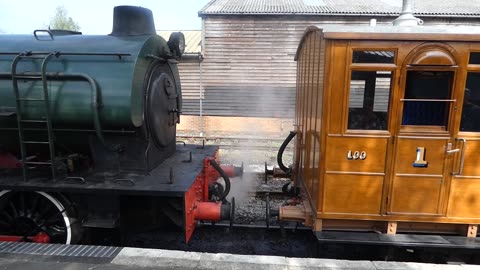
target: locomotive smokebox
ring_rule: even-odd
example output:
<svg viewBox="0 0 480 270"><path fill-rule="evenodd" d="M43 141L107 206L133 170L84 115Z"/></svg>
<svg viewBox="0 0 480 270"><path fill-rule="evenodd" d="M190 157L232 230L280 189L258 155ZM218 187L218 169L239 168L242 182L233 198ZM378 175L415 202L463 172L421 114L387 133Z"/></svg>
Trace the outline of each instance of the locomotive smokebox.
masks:
<svg viewBox="0 0 480 270"><path fill-rule="evenodd" d="M118 6L114 8L113 29L111 35L116 36L125 36L148 35L154 35L156 34L154 21L152 11L148 9L140 7L132 6Z"/></svg>

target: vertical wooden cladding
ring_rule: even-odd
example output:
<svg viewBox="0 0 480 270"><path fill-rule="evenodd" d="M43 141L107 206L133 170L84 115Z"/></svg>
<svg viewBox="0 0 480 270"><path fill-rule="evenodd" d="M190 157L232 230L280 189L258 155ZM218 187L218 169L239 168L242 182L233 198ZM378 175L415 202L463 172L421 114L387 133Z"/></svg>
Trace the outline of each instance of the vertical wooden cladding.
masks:
<svg viewBox="0 0 480 270"><path fill-rule="evenodd" d="M299 158L300 158L300 177L303 181L303 185L309 191L309 196L314 206L317 206L320 170L319 170L321 131L321 118L323 103L324 57L324 42L320 31L312 31L303 39L303 45L300 49L297 55L298 66L297 77L297 102L296 119L301 138L302 145Z"/></svg>
<svg viewBox="0 0 480 270"><path fill-rule="evenodd" d="M296 64L293 60L295 51L303 31L311 22L271 16L266 17L250 16L209 16L204 18L204 27L205 35L203 71L204 71L203 84L205 92L204 109L205 115L234 116L279 117L293 117L295 110L295 104Z"/></svg>
<svg viewBox="0 0 480 270"><path fill-rule="evenodd" d="M182 86L182 100L183 104L182 109L182 113L186 115L198 115L200 110L199 105L200 100L201 96L200 85L200 63L198 59L190 60L181 60L179 63L180 78Z"/></svg>

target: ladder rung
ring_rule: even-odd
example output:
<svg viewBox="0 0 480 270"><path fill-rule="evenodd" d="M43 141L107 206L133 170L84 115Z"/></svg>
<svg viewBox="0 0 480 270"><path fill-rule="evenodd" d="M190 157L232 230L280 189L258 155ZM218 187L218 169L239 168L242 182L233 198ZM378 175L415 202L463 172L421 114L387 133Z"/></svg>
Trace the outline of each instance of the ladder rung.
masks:
<svg viewBox="0 0 480 270"><path fill-rule="evenodd" d="M45 120L21 120L21 122L30 123L46 123L49 121Z"/></svg>
<svg viewBox="0 0 480 270"><path fill-rule="evenodd" d="M48 141L23 141L24 144L50 144L50 142Z"/></svg>
<svg viewBox="0 0 480 270"><path fill-rule="evenodd" d="M16 100L23 101L45 101L45 99L18 99Z"/></svg>
<svg viewBox="0 0 480 270"><path fill-rule="evenodd" d="M0 116L11 116L17 113L15 112L17 111L0 111Z"/></svg>
<svg viewBox="0 0 480 270"><path fill-rule="evenodd" d="M52 165L52 163L50 162L32 162L28 161L30 162L25 162L25 164L30 165Z"/></svg>
<svg viewBox="0 0 480 270"><path fill-rule="evenodd" d="M12 78L19 79L36 79L41 80L42 78L41 76L27 75L15 75L11 77L14 77Z"/></svg>

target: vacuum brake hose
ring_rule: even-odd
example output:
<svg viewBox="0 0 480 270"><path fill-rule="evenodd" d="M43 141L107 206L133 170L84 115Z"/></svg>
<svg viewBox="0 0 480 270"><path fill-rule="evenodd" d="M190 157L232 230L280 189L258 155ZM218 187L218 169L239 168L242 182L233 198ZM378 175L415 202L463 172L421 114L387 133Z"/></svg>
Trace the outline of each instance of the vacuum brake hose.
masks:
<svg viewBox="0 0 480 270"><path fill-rule="evenodd" d="M291 173L291 168L286 167L283 162L283 155L284 151L289 143L294 138L297 133L294 131L290 131L290 133L283 143L279 149L277 156L277 162L280 168L288 175L292 174Z"/></svg>
<svg viewBox="0 0 480 270"><path fill-rule="evenodd" d="M221 167L217 164L215 160L211 159L213 160L210 160L210 163L217 171L223 178L225 182L225 188L223 194L219 197L217 201L221 201L224 200L229 193L230 192L231 184L230 180L228 176Z"/></svg>

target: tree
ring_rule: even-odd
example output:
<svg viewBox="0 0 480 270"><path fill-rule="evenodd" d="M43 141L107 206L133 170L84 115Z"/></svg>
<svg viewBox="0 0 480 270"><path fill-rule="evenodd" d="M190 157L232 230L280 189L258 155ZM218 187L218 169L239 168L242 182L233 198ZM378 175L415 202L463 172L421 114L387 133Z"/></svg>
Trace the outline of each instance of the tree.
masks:
<svg viewBox="0 0 480 270"><path fill-rule="evenodd" d="M71 17L67 17L68 13L65 7L63 6L58 6L55 11L55 15L51 18L49 28L54 29L58 29L75 31L79 31L80 27L78 23L74 21Z"/></svg>

